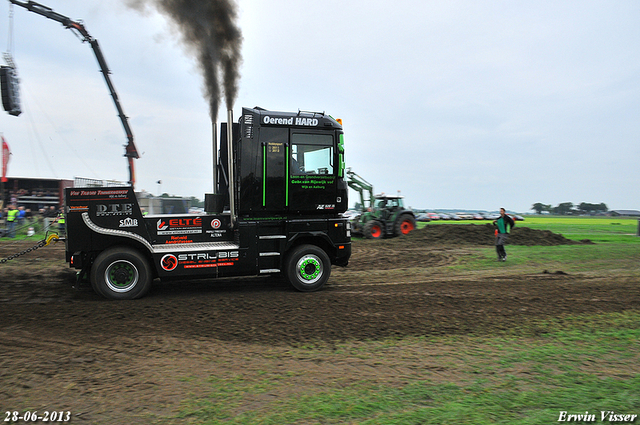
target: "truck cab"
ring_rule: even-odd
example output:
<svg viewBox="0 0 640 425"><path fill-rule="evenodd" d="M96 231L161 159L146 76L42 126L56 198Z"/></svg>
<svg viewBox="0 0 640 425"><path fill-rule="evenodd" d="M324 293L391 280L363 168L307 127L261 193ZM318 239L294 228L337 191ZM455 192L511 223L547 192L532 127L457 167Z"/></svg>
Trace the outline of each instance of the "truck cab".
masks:
<svg viewBox="0 0 640 425"><path fill-rule="evenodd" d="M329 278L332 265L346 266L351 253L350 224L341 214L347 209L347 185L344 179L344 138L341 123L324 113L304 112L291 113L268 111L261 108L244 108L238 122L222 123L219 159L216 165L217 181L215 193L205 195L205 214L143 215L132 187L106 188L70 188L65 191L67 220L66 256L70 266L80 270L79 276L87 278L96 292L108 298L131 299L143 296L149 289L153 279L172 280L279 274L284 275L295 288L301 291L315 291L321 289Z"/></svg>

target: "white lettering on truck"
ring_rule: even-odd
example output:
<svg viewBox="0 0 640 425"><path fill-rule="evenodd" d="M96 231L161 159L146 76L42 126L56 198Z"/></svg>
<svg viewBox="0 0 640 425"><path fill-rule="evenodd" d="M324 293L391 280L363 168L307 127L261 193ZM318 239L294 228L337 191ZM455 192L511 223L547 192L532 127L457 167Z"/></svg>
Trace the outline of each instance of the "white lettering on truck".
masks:
<svg viewBox="0 0 640 425"><path fill-rule="evenodd" d="M318 124L318 119L313 118L302 118L298 117L297 119L296 117L296 125L305 126L317 126Z"/></svg>
<svg viewBox="0 0 640 425"><path fill-rule="evenodd" d="M179 254L177 258L179 261L196 260L207 260L216 259L235 258L239 257L239 251L232 251L228 252L220 251L222 252L202 253L191 253Z"/></svg>
<svg viewBox="0 0 640 425"><path fill-rule="evenodd" d="M273 118L269 116L265 116L263 119L263 124L282 125L294 125L294 117L288 118ZM317 126L319 122L317 118L309 118L295 117L295 125L300 126Z"/></svg>
<svg viewBox="0 0 640 425"><path fill-rule="evenodd" d="M290 119L284 118L272 118L268 116L265 116L262 123L267 124L288 125L293 125L293 117L289 118Z"/></svg>

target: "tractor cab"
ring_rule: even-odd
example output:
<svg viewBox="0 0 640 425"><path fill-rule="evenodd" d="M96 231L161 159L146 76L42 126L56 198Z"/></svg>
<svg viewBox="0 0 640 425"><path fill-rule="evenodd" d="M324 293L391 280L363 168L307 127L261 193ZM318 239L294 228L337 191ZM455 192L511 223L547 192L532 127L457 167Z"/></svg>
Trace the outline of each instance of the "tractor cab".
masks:
<svg viewBox="0 0 640 425"><path fill-rule="evenodd" d="M399 196L388 196L384 194L379 194L374 197L374 199L372 211L372 215L377 218L384 220L387 220L398 211L404 210L403 197Z"/></svg>

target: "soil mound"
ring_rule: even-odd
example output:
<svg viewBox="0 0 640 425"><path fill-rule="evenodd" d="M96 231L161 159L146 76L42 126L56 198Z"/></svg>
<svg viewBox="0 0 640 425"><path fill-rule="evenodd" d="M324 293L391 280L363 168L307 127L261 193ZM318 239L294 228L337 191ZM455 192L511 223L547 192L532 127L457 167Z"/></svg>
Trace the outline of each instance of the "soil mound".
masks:
<svg viewBox="0 0 640 425"><path fill-rule="evenodd" d="M409 244L431 244L484 245L495 245L495 228L492 224L488 223L483 225L467 224L429 225L423 228L415 230L400 240ZM546 230L537 230L526 227L515 226L512 231L506 243L511 245L542 246L549 246L593 243L588 240L578 241L570 240L559 234Z"/></svg>

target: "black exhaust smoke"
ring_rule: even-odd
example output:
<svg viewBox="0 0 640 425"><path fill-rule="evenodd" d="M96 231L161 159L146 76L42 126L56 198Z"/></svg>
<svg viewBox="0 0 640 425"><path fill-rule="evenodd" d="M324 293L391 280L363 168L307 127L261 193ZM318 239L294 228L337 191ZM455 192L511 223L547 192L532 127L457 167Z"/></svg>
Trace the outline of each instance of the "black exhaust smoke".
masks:
<svg viewBox="0 0 640 425"><path fill-rule="evenodd" d="M125 0L127 5L139 11L143 12L148 5L153 5L162 13L169 17L179 31L183 42L190 52L194 53L198 60L199 65L204 78L204 93L209 102L211 119L213 123L217 122L217 114L221 98L220 81L222 84L227 110L232 109L238 91L239 69L242 60L241 56L242 34L236 23L236 6L233 0Z"/></svg>

